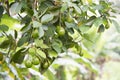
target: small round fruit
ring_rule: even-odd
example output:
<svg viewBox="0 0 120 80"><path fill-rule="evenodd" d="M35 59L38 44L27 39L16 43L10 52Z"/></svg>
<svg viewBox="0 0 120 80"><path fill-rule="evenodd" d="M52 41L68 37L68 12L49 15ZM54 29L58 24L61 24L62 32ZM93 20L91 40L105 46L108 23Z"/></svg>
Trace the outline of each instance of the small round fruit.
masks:
<svg viewBox="0 0 120 80"><path fill-rule="evenodd" d="M37 28L36 31L35 29L32 33L32 37L34 38L38 38L39 37Z"/></svg>
<svg viewBox="0 0 120 80"><path fill-rule="evenodd" d="M39 58L35 57L34 57L32 61L32 62L34 65L38 65L40 62Z"/></svg>
<svg viewBox="0 0 120 80"><path fill-rule="evenodd" d="M46 60L43 65L43 68L46 69L49 67L49 64Z"/></svg>
<svg viewBox="0 0 120 80"><path fill-rule="evenodd" d="M65 29L63 27L59 26L57 26L57 32L59 36L61 36L65 35Z"/></svg>
<svg viewBox="0 0 120 80"><path fill-rule="evenodd" d="M32 55L34 55L36 52L34 47L30 48L29 48L28 52Z"/></svg>
<svg viewBox="0 0 120 80"><path fill-rule="evenodd" d="M25 62L25 66L28 68L31 68L32 66L32 62L30 60L26 60Z"/></svg>
<svg viewBox="0 0 120 80"><path fill-rule="evenodd" d="M65 19L67 19L67 22L72 23L70 22L74 22L73 21L72 17L69 16Z"/></svg>

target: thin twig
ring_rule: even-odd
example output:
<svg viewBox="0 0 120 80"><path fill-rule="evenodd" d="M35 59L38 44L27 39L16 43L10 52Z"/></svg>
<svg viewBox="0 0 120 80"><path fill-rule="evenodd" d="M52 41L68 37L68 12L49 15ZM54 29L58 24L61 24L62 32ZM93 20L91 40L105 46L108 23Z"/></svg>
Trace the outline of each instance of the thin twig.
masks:
<svg viewBox="0 0 120 80"><path fill-rule="evenodd" d="M10 16L9 7L9 0L6 0L5 2L6 6L6 10L9 16Z"/></svg>

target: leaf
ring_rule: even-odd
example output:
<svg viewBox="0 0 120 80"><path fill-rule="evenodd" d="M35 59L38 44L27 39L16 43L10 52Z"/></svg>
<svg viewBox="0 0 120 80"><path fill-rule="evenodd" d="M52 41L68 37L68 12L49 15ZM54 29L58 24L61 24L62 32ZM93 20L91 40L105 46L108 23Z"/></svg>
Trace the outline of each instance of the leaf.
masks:
<svg viewBox="0 0 120 80"><path fill-rule="evenodd" d="M93 55L89 52L87 51L89 50L82 49L82 53L84 54L83 57L85 58L92 59L93 57Z"/></svg>
<svg viewBox="0 0 120 80"><path fill-rule="evenodd" d="M0 42L0 48L4 48L2 49L7 48L8 48L10 43L10 40L6 39L8 40L4 40L1 44Z"/></svg>
<svg viewBox="0 0 120 80"><path fill-rule="evenodd" d="M15 63L21 64L23 61L26 53L25 48L22 48L16 52L13 56L11 60L12 61Z"/></svg>
<svg viewBox="0 0 120 80"><path fill-rule="evenodd" d="M48 69L49 70L45 70L47 71L43 74L48 78L46 79L52 80L56 80L56 78L54 74Z"/></svg>
<svg viewBox="0 0 120 80"><path fill-rule="evenodd" d="M41 19L42 24L43 23L46 23L50 21L54 18L53 14L47 14L43 15L43 17Z"/></svg>
<svg viewBox="0 0 120 80"><path fill-rule="evenodd" d="M75 9L77 13L81 14L81 11L79 7L75 4L71 4Z"/></svg>
<svg viewBox="0 0 120 80"><path fill-rule="evenodd" d="M9 29L9 27L3 24L4 25L0 25L0 30L3 31L8 31Z"/></svg>
<svg viewBox="0 0 120 80"><path fill-rule="evenodd" d="M103 24L101 24L98 29L98 32L101 32L99 33L104 32L105 28Z"/></svg>
<svg viewBox="0 0 120 80"><path fill-rule="evenodd" d="M65 22L66 27L69 28L73 28L77 26L73 23L71 23Z"/></svg>
<svg viewBox="0 0 120 80"><path fill-rule="evenodd" d="M38 49L36 50L37 54L39 54L41 57L46 58L46 55L42 50Z"/></svg>
<svg viewBox="0 0 120 80"><path fill-rule="evenodd" d="M60 8L61 12L62 12L66 11L68 7L69 6L65 3L63 3L62 6L61 10Z"/></svg>
<svg viewBox="0 0 120 80"><path fill-rule="evenodd" d="M85 12L89 10L89 9L88 5L83 5L81 8L83 12Z"/></svg>
<svg viewBox="0 0 120 80"><path fill-rule="evenodd" d="M39 38L43 37L44 35L44 31L41 25L39 28Z"/></svg>
<svg viewBox="0 0 120 80"><path fill-rule="evenodd" d="M23 44L27 42L28 38L29 37L23 36L25 37L20 38L17 44L18 47L22 46Z"/></svg>
<svg viewBox="0 0 120 80"><path fill-rule="evenodd" d="M79 27L79 28L82 33L86 33L91 27L87 25L83 25Z"/></svg>
<svg viewBox="0 0 120 80"><path fill-rule="evenodd" d="M21 3L15 2L17 3L12 4L10 8L10 11L11 15L14 15L19 13L22 7L22 3Z"/></svg>
<svg viewBox="0 0 120 80"><path fill-rule="evenodd" d="M42 24L37 21L33 21L33 28L37 28L41 26Z"/></svg>
<svg viewBox="0 0 120 80"><path fill-rule="evenodd" d="M55 40L52 44L53 49L58 53L59 53L63 50L61 48L62 46L62 42L59 40Z"/></svg>
<svg viewBox="0 0 120 80"><path fill-rule="evenodd" d="M117 21L113 20L112 19L112 23L116 28L116 29L120 34L120 26Z"/></svg>
<svg viewBox="0 0 120 80"><path fill-rule="evenodd" d="M0 18L2 14L3 14L4 10L3 6L0 5Z"/></svg>
<svg viewBox="0 0 120 80"><path fill-rule="evenodd" d="M99 27L103 22L102 18L98 17L100 18L96 18L93 24L94 25L97 27Z"/></svg>
<svg viewBox="0 0 120 80"><path fill-rule="evenodd" d="M45 34L45 36L50 37L54 36L55 30L55 26L51 25L50 26L49 24L48 29Z"/></svg>
<svg viewBox="0 0 120 80"><path fill-rule="evenodd" d="M4 14L1 19L0 25L3 25L4 24L10 28L8 29L18 30L23 26L21 25L20 24L19 20L13 18L6 14ZM19 26L19 27L18 28L18 26Z"/></svg>
<svg viewBox="0 0 120 80"><path fill-rule="evenodd" d="M49 48L45 43L44 45L43 40L36 39L35 41L35 45L38 47L43 48Z"/></svg>

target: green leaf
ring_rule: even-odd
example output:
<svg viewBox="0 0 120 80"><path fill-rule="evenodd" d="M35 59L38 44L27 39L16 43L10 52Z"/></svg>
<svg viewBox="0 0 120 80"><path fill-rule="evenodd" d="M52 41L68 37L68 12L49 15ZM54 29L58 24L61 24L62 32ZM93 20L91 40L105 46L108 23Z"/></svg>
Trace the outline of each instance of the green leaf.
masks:
<svg viewBox="0 0 120 80"><path fill-rule="evenodd" d="M43 48L49 48L45 43L44 45L43 40L36 39L35 41L35 45L38 47Z"/></svg>
<svg viewBox="0 0 120 80"><path fill-rule="evenodd" d="M62 42L59 40L55 40L52 44L53 49L58 53L59 53L63 50L61 49L62 47Z"/></svg>
<svg viewBox="0 0 120 80"><path fill-rule="evenodd" d="M85 58L92 59L93 57L93 56L88 50L82 49L83 57Z"/></svg>
<svg viewBox="0 0 120 80"><path fill-rule="evenodd" d="M83 12L85 12L89 10L89 9L88 5L83 5L81 9L82 9Z"/></svg>
<svg viewBox="0 0 120 80"><path fill-rule="evenodd" d="M61 53L61 48L57 45L52 45L53 49L58 53Z"/></svg>
<svg viewBox="0 0 120 80"><path fill-rule="evenodd" d="M15 2L17 3L12 4L10 8L10 11L11 15L14 15L19 13L22 7L22 3L21 3Z"/></svg>
<svg viewBox="0 0 120 80"><path fill-rule="evenodd" d="M11 60L12 61L15 63L21 64L23 61L26 53L25 48L22 48L16 52L13 56Z"/></svg>
<svg viewBox="0 0 120 80"><path fill-rule="evenodd" d="M7 48L8 48L10 43L10 40L6 39L8 40L4 40L1 44L0 42L0 48L4 48L2 49Z"/></svg>
<svg viewBox="0 0 120 80"><path fill-rule="evenodd" d="M101 24L98 29L98 32L101 32L99 33L104 32L105 28L103 24Z"/></svg>
<svg viewBox="0 0 120 80"><path fill-rule="evenodd" d="M75 4L69 4L72 5L74 7L77 13L81 14L81 11L79 7Z"/></svg>
<svg viewBox="0 0 120 80"><path fill-rule="evenodd" d="M96 18L93 25L96 25L94 26L99 27L103 22L102 18L98 17L100 18Z"/></svg>
<svg viewBox="0 0 120 80"><path fill-rule="evenodd" d="M47 71L46 69L46 73L45 71L44 76L48 77L47 78L47 79L52 80L56 80L56 78L54 74L48 69Z"/></svg>
<svg viewBox="0 0 120 80"><path fill-rule="evenodd" d="M41 18L41 22L44 23L46 23L50 21L54 18L54 15L52 14L47 14L43 15L43 17Z"/></svg>
<svg viewBox="0 0 120 80"><path fill-rule="evenodd" d="M112 19L112 23L116 28L116 29L120 34L120 26L117 21L113 20Z"/></svg>
<svg viewBox="0 0 120 80"><path fill-rule="evenodd" d="M39 38L43 37L44 35L44 31L41 25L39 28Z"/></svg>
<svg viewBox="0 0 120 80"><path fill-rule="evenodd" d="M17 44L18 47L22 46L23 44L27 42L28 38L29 37L23 36L25 37L20 38Z"/></svg>
<svg viewBox="0 0 120 80"><path fill-rule="evenodd" d="M65 24L67 28L72 28L77 26L73 23L71 23L65 22Z"/></svg>
<svg viewBox="0 0 120 80"><path fill-rule="evenodd" d="M21 24L20 26L20 22L16 19L13 18L6 14L4 14L1 19L0 25L3 25L4 24L10 28L8 29L13 29L18 31L22 26ZM18 28L18 26L19 26L19 27Z"/></svg>
<svg viewBox="0 0 120 80"><path fill-rule="evenodd" d="M0 5L0 18L2 14L3 14L4 10L3 6Z"/></svg>
<svg viewBox="0 0 120 80"><path fill-rule="evenodd" d="M3 31L8 31L9 29L9 27L3 24L4 25L0 25L0 30Z"/></svg>
<svg viewBox="0 0 120 80"><path fill-rule="evenodd" d="M61 12L63 12L67 10L68 6L66 3L63 3L62 5Z"/></svg>
<svg viewBox="0 0 120 80"><path fill-rule="evenodd" d="M37 28L41 26L42 24L41 23L37 21L33 21L33 28Z"/></svg>
<svg viewBox="0 0 120 80"><path fill-rule="evenodd" d="M82 33L86 33L91 27L87 25L83 25L79 27L79 28Z"/></svg>
<svg viewBox="0 0 120 80"><path fill-rule="evenodd" d="M46 55L42 50L38 49L36 50L37 54L39 54L41 57L46 58Z"/></svg>

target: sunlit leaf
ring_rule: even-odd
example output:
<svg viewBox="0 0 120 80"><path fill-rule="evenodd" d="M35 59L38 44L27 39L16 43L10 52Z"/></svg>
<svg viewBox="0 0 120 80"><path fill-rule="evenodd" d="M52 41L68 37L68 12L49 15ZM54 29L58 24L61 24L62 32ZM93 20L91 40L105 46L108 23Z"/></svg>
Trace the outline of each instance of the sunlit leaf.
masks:
<svg viewBox="0 0 120 80"><path fill-rule="evenodd" d="M7 26L11 29L19 30L21 27L21 26L18 20L11 17L6 14L4 14L1 19L0 25L6 24L5 25ZM19 27L18 28L18 26L19 26Z"/></svg>
<svg viewBox="0 0 120 80"><path fill-rule="evenodd" d="M10 8L11 15L14 15L19 13L22 7L22 3L17 3L17 2L13 4L12 4Z"/></svg>
<svg viewBox="0 0 120 80"><path fill-rule="evenodd" d="M39 54L41 57L46 58L46 55L42 50L38 49L36 50L37 54Z"/></svg>

